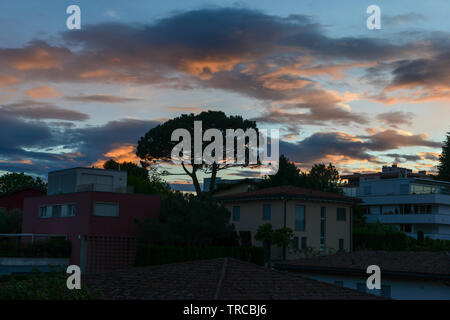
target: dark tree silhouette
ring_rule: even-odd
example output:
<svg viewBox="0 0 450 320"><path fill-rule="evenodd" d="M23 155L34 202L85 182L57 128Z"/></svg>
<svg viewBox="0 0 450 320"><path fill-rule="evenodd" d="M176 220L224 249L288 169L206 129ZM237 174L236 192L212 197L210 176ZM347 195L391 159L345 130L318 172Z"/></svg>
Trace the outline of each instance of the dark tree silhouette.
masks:
<svg viewBox="0 0 450 320"><path fill-rule="evenodd" d="M439 157L438 174L438 178L442 180L449 181L450 181L450 132L448 132L443 146L442 147L442 152L440 156Z"/></svg>
<svg viewBox="0 0 450 320"><path fill-rule="evenodd" d="M205 162L198 164L194 164L194 121L202 121L202 137L205 130L214 128L221 131L224 145L225 143L226 129L241 129L245 132L246 130L251 128L257 131L256 122L243 119L241 116L227 116L224 112L218 111L208 111L198 114L185 114L165 122L150 130L138 141L137 152L137 156L141 158L144 165L148 165L154 162L163 163L167 163L171 162L171 154L172 150L180 141L171 141L172 132L177 129L185 129L189 131L191 136L191 164L186 164L182 163L181 166L186 174L192 179L197 195L202 193L197 175L200 170L211 176L210 190L214 190L217 173L218 171L237 166L244 167L249 166L248 161L242 165L238 165L219 163L206 164ZM202 151L211 142L207 141L202 143ZM236 156L237 150L237 143L234 143L234 153ZM226 159L226 147L222 148L224 153L223 158ZM246 156L248 153L248 147L246 146L245 150ZM167 172L164 174L175 174Z"/></svg>

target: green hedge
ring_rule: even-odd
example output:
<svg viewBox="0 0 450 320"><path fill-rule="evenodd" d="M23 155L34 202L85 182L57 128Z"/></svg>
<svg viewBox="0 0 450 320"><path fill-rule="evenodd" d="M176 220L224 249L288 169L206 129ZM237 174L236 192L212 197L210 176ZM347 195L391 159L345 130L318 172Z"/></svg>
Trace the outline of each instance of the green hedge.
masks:
<svg viewBox="0 0 450 320"><path fill-rule="evenodd" d="M69 240L59 239L53 239L43 242L25 243L0 242L0 257L35 257L58 258L69 258L71 254L71 243Z"/></svg>
<svg viewBox="0 0 450 320"><path fill-rule="evenodd" d="M408 249L408 237L404 234L399 232L397 233L381 233L366 231L355 231L353 234L353 244L355 249L359 250L363 249L374 250L388 250L403 251Z"/></svg>
<svg viewBox="0 0 450 320"><path fill-rule="evenodd" d="M196 260L220 258L225 257L229 257L262 265L264 264L264 253L262 248L254 247L191 247L159 246L147 244L141 244L137 247L135 263L136 266L143 266L164 264L188 261Z"/></svg>
<svg viewBox="0 0 450 320"><path fill-rule="evenodd" d="M56 272L46 273L37 272L33 274L5 276L0 276L0 300L80 300L101 299L103 295L99 292L89 292L83 285L80 291L76 289L72 290L68 290L66 283L68 275L65 273Z"/></svg>

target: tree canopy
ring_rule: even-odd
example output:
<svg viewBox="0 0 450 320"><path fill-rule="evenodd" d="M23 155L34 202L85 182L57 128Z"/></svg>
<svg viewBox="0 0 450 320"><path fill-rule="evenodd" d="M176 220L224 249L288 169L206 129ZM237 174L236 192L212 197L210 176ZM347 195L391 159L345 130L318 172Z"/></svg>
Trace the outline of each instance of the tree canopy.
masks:
<svg viewBox="0 0 450 320"><path fill-rule="evenodd" d="M127 185L134 187L134 193L147 194L166 194L171 191L170 187L160 176L157 171L155 167L150 166L147 168L142 167L134 163L130 162L125 162L119 163L111 159L103 164L104 169L113 170L121 170L127 172Z"/></svg>
<svg viewBox="0 0 450 320"><path fill-rule="evenodd" d="M26 174L22 172L23 173L7 173L1 176L0 177L0 193L7 193L28 188L32 188L44 191L44 193L47 189L47 184L42 180L39 177L35 178Z"/></svg>
<svg viewBox="0 0 450 320"><path fill-rule="evenodd" d="M450 132L448 132L446 136L446 141L444 141L444 145L442 147L442 152L440 156L439 157L438 174L438 178L442 180L449 181L450 181Z"/></svg>
<svg viewBox="0 0 450 320"><path fill-rule="evenodd" d="M265 176L263 180L258 185L259 188L273 187L275 186L290 185L294 186L314 189L327 192L342 193L338 187L338 183L340 178L338 170L330 163L328 166L324 164L314 164L309 173L301 171L296 165L283 155L281 155L279 159L279 168L277 174Z"/></svg>
<svg viewBox="0 0 450 320"><path fill-rule="evenodd" d="M142 240L149 243L167 245L185 245L189 246L204 245L216 245L235 244L236 240L233 226L229 223L230 219L230 212L216 201L210 197L189 195L176 192L170 194L161 201L160 219L150 219L143 221L137 221L139 228L140 226Z"/></svg>
<svg viewBox="0 0 450 320"><path fill-rule="evenodd" d="M191 136L191 150L194 151L194 121L202 121L202 126L203 132L209 129L217 129L222 133L223 141L225 141L226 133L226 129L241 129L245 132L248 129L255 129L257 132L256 122L244 119L240 116L227 116L223 111L206 111L199 114L185 114L165 122L148 131L138 142L137 151L137 156L143 159L143 163L148 164L155 162L171 162L171 156L172 150L180 141L171 141L172 133L177 129L184 129L188 130ZM202 194L197 174L201 171L211 176L211 190L214 190L217 172L237 165L233 165L215 162L211 164L204 163L198 164L194 164L194 152L191 152L191 164L180 164L185 174L191 178L197 194ZM202 143L202 151L211 141L206 141ZM236 154L237 145L235 142L234 147L234 154ZM248 166L248 162L239 166ZM244 152L248 153L248 147ZM224 148L224 159L226 156ZM166 174L172 174L167 171Z"/></svg>

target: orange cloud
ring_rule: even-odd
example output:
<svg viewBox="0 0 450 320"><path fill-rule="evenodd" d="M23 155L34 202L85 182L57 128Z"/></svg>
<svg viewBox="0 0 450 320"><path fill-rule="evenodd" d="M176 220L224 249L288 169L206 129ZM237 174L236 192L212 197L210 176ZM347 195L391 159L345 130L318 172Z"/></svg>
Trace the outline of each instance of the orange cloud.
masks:
<svg viewBox="0 0 450 320"><path fill-rule="evenodd" d="M135 151L135 146L131 145L123 145L118 147L117 147L109 151L103 155L105 158L97 160L96 162L92 164L94 167L101 168L103 167L104 162L108 160L108 159L112 159L117 162L128 162L139 163L140 159L136 156Z"/></svg>
<svg viewBox="0 0 450 320"><path fill-rule="evenodd" d="M266 73L259 79L264 79L283 76L300 77L309 77L322 75L326 75L336 80L342 78L348 70L355 68L364 68L376 66L376 62L345 63L325 64L312 64L313 57L302 57L297 60L297 63L290 65L283 66L270 73ZM254 68L244 69L244 72L250 72L251 70L255 70L255 66Z"/></svg>
<svg viewBox="0 0 450 320"><path fill-rule="evenodd" d="M4 74L0 74L0 87L8 86L19 82L19 79L13 76Z"/></svg>
<svg viewBox="0 0 450 320"><path fill-rule="evenodd" d="M223 71L230 71L238 64L244 62L242 59L236 58L229 58L231 59L217 60L210 59L204 60L190 60L182 59L180 65L181 65L181 69L203 80L208 80L212 78L212 74L217 73Z"/></svg>
<svg viewBox="0 0 450 320"><path fill-rule="evenodd" d="M14 68L21 71L37 69L50 69L54 68L61 69L61 60L57 57L50 54L49 51L43 48L37 48L27 56L21 57L15 60L12 64Z"/></svg>
<svg viewBox="0 0 450 320"><path fill-rule="evenodd" d="M304 80L298 79L294 80L290 80L278 78L271 78L264 81L263 85L267 88L275 90L289 90L302 88L311 83L311 81Z"/></svg>
<svg viewBox="0 0 450 320"><path fill-rule="evenodd" d="M198 107L178 107L174 106L176 107L168 107L167 110L173 111L188 112L197 113L201 111L202 109Z"/></svg>
<svg viewBox="0 0 450 320"><path fill-rule="evenodd" d="M0 163L7 163L22 164L26 164L30 165L34 163L32 161L27 159L19 160L1 160L0 158Z"/></svg>
<svg viewBox="0 0 450 320"><path fill-rule="evenodd" d="M85 78L100 78L108 75L111 74L111 71L102 69L97 69L99 70L87 71L80 74L80 77Z"/></svg>
<svg viewBox="0 0 450 320"><path fill-rule="evenodd" d="M52 87L46 85L44 86L35 87L25 91L26 94L31 97L36 99L40 99L55 98L60 96L63 94L58 92Z"/></svg>

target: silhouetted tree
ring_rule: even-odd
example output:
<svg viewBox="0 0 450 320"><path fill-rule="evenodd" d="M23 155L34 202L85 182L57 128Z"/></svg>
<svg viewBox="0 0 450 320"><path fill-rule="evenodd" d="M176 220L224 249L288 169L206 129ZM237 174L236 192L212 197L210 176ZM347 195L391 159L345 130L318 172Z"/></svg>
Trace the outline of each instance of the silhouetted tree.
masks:
<svg viewBox="0 0 450 320"><path fill-rule="evenodd" d="M308 182L311 188L317 189L322 191L329 192L342 193L338 187L338 183L340 179L339 172L331 163L327 166L321 163L322 164L314 164L309 173L308 178L309 176Z"/></svg>
<svg viewBox="0 0 450 320"><path fill-rule="evenodd" d="M450 181L450 132L448 132L443 146L442 147L442 152L440 156L439 157L438 174L438 178L442 180L449 181Z"/></svg>
<svg viewBox="0 0 450 320"><path fill-rule="evenodd" d="M211 176L210 190L214 190L217 173L218 171L237 166L244 167L249 165L248 162L242 165L235 165L219 163L207 164L206 163L198 164L194 164L194 121L202 121L202 127L203 131L214 128L221 131L224 143L225 143L226 129L241 129L245 131L251 128L257 131L256 122L243 119L241 116L227 116L224 112L218 111L208 111L198 114L185 114L165 122L148 131L138 142L137 151L137 156L143 159L143 163L148 164L155 162L171 162L171 156L172 150L180 141L171 141L172 132L177 129L185 129L189 131L191 136L191 164L182 164L180 165L188 176L192 179L197 195L200 195L202 192L197 175L200 170ZM202 142L202 152L204 147L212 142ZM226 148L223 148L224 153L223 158L226 159ZM234 155L238 151L236 142L235 146ZM247 146L244 151L248 154ZM174 174L172 173L166 172L166 174Z"/></svg>
<svg viewBox="0 0 450 320"><path fill-rule="evenodd" d="M161 178L155 167L151 166L144 168L134 163L130 162L125 162L119 163L111 159L103 164L104 169L113 170L119 170L127 172L127 185L133 187L135 193L144 194L166 194L171 192L170 186Z"/></svg>
<svg viewBox="0 0 450 320"><path fill-rule="evenodd" d="M210 245L222 244L226 242L232 243L235 236L234 226L230 224L230 212L211 197L205 196L197 196L175 192L170 194L162 200L159 219L149 219L142 221L137 221L139 227L141 231L142 240L149 243L167 245L183 245L187 246ZM237 245L237 239L234 239L234 245Z"/></svg>
<svg viewBox="0 0 450 320"><path fill-rule="evenodd" d="M23 173L7 173L1 176L0 177L0 193L7 193L28 188L34 188L45 192L47 189L47 184L38 177L34 179L32 176L26 175L22 172Z"/></svg>

